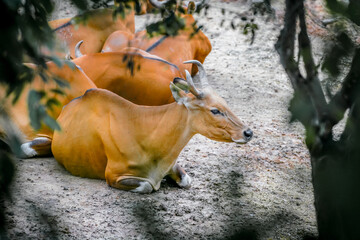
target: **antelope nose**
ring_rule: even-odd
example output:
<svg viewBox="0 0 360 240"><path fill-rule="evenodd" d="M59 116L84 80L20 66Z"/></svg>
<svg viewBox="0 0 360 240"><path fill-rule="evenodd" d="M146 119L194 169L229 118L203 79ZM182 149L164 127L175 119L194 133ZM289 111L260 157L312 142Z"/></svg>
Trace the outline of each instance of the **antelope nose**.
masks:
<svg viewBox="0 0 360 240"><path fill-rule="evenodd" d="M244 131L243 134L246 140L248 141L252 138L253 134L252 130L250 129L248 129Z"/></svg>

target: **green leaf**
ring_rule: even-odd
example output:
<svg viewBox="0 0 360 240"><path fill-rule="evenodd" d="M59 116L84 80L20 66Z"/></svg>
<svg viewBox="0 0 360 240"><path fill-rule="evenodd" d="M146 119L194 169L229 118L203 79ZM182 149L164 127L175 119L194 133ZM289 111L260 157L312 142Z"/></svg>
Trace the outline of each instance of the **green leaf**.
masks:
<svg viewBox="0 0 360 240"><path fill-rule="evenodd" d="M341 72L340 65L341 67L341 61L349 55L354 46L351 39L350 39L346 33L342 32L337 36L336 37L336 43L328 50L327 50L323 65L322 66L322 70L323 70L327 71L330 75L334 77L338 76Z"/></svg>
<svg viewBox="0 0 360 240"><path fill-rule="evenodd" d="M4 0L4 2L10 9L15 10L18 8L21 2L21 0Z"/></svg>
<svg viewBox="0 0 360 240"><path fill-rule="evenodd" d="M20 84L18 85L17 85L13 91L14 97L12 101L13 106L18 100L19 99L22 92L24 88L24 85L26 84ZM7 97L10 93L11 92L7 92Z"/></svg>
<svg viewBox="0 0 360 240"><path fill-rule="evenodd" d="M175 15L172 11L169 15L160 21L150 24L146 27L147 31L150 36L152 36L155 34L165 35L170 36L176 36L180 30L184 29L185 27L185 23L184 19L180 17Z"/></svg>
<svg viewBox="0 0 360 240"><path fill-rule="evenodd" d="M45 117L44 115L43 121L47 126L54 130L56 130L60 131L61 129L60 125L57 122L57 121L48 115L46 115Z"/></svg>
<svg viewBox="0 0 360 240"><path fill-rule="evenodd" d="M73 71L76 67L75 63L69 60L65 60L64 63L69 66Z"/></svg>
<svg viewBox="0 0 360 240"><path fill-rule="evenodd" d="M41 98L40 94L36 91L34 90L30 90L28 97L28 109L29 111L30 123L33 128L33 129L38 130L41 128L41 118L42 112L40 109L41 107L40 102Z"/></svg>
<svg viewBox="0 0 360 240"><path fill-rule="evenodd" d="M37 91L36 91L40 99L40 100L46 96L46 92L43 90L39 90Z"/></svg>
<svg viewBox="0 0 360 240"><path fill-rule="evenodd" d="M66 81L56 77L53 78L53 79L56 83L58 85L62 88L70 88L70 84Z"/></svg>
<svg viewBox="0 0 360 240"><path fill-rule="evenodd" d="M52 98L48 99L46 103L46 107L52 111L53 111L53 106L61 106L61 103L55 98Z"/></svg>
<svg viewBox="0 0 360 240"><path fill-rule="evenodd" d="M75 4L76 7L82 10L86 10L88 8L88 4L86 0L71 0L71 2Z"/></svg>
<svg viewBox="0 0 360 240"><path fill-rule="evenodd" d="M47 13L51 13L54 9L54 6L53 1L41 1L41 3L46 11Z"/></svg>
<svg viewBox="0 0 360 240"><path fill-rule="evenodd" d="M48 75L42 71L40 71L39 74L40 77L42 78L43 82L47 83L48 81Z"/></svg>
<svg viewBox="0 0 360 240"><path fill-rule="evenodd" d="M291 119L291 123L295 120L299 120L305 127L310 126L313 116L313 106L310 99L307 95L303 94L299 91L295 91L293 97L290 102L289 109L292 114Z"/></svg>
<svg viewBox="0 0 360 240"><path fill-rule="evenodd" d="M58 88L54 88L50 90L52 92L56 94L62 95L65 96L66 95L65 92Z"/></svg>
<svg viewBox="0 0 360 240"><path fill-rule="evenodd" d="M55 63L58 67L62 67L63 65L63 61L59 58L56 56L50 56L49 59Z"/></svg>

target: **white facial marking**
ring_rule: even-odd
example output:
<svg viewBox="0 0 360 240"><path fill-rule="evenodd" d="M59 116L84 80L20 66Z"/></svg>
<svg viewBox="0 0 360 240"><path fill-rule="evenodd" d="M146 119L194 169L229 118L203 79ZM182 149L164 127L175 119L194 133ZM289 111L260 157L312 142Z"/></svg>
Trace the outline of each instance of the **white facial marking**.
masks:
<svg viewBox="0 0 360 240"><path fill-rule="evenodd" d="M32 148L31 148L30 144L31 146L31 142L26 142L28 143L25 143L21 145L21 149L27 158L28 157L33 157L37 155L38 153Z"/></svg>
<svg viewBox="0 0 360 240"><path fill-rule="evenodd" d="M140 182L140 186L132 190L131 191L131 192L140 193L146 194L151 193L153 189L151 185L149 185L151 184L145 181L141 181L143 182Z"/></svg>
<svg viewBox="0 0 360 240"><path fill-rule="evenodd" d="M183 188L190 188L191 186L192 179L191 178L187 173L181 180L181 181L178 185Z"/></svg>

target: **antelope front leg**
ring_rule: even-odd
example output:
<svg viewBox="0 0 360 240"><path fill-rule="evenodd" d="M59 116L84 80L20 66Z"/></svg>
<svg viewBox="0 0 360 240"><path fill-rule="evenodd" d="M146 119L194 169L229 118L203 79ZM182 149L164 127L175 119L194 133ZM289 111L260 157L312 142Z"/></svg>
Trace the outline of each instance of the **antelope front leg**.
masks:
<svg viewBox="0 0 360 240"><path fill-rule="evenodd" d="M106 165L105 174L105 179L109 186L123 190L129 191L137 193L147 194L152 192L154 190L152 185L146 178L142 178L134 176L123 176L118 173L121 172L125 172L127 171L122 168L122 164L118 164L125 161L124 159L119 158L118 157L116 162L112 158L108 158L107 167Z"/></svg>
<svg viewBox="0 0 360 240"><path fill-rule="evenodd" d="M169 174L169 178L170 176L180 187L188 189L191 187L191 182L192 182L191 178L179 164L175 163L175 164L172 168Z"/></svg>
<svg viewBox="0 0 360 240"><path fill-rule="evenodd" d="M148 181L138 179L129 177L131 178L127 178L119 180L112 181L108 181L108 184L112 187L117 188L123 190L129 191L137 193L148 194L152 192L153 191L153 187L151 185Z"/></svg>

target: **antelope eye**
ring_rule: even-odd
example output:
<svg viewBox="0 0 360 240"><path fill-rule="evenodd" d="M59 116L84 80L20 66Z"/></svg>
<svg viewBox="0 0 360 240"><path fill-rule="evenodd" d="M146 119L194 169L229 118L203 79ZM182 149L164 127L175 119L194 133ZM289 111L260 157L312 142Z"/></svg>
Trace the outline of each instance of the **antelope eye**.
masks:
<svg viewBox="0 0 360 240"><path fill-rule="evenodd" d="M219 115L224 115L217 109L211 109L210 112L211 110L212 114L216 115L221 114Z"/></svg>

